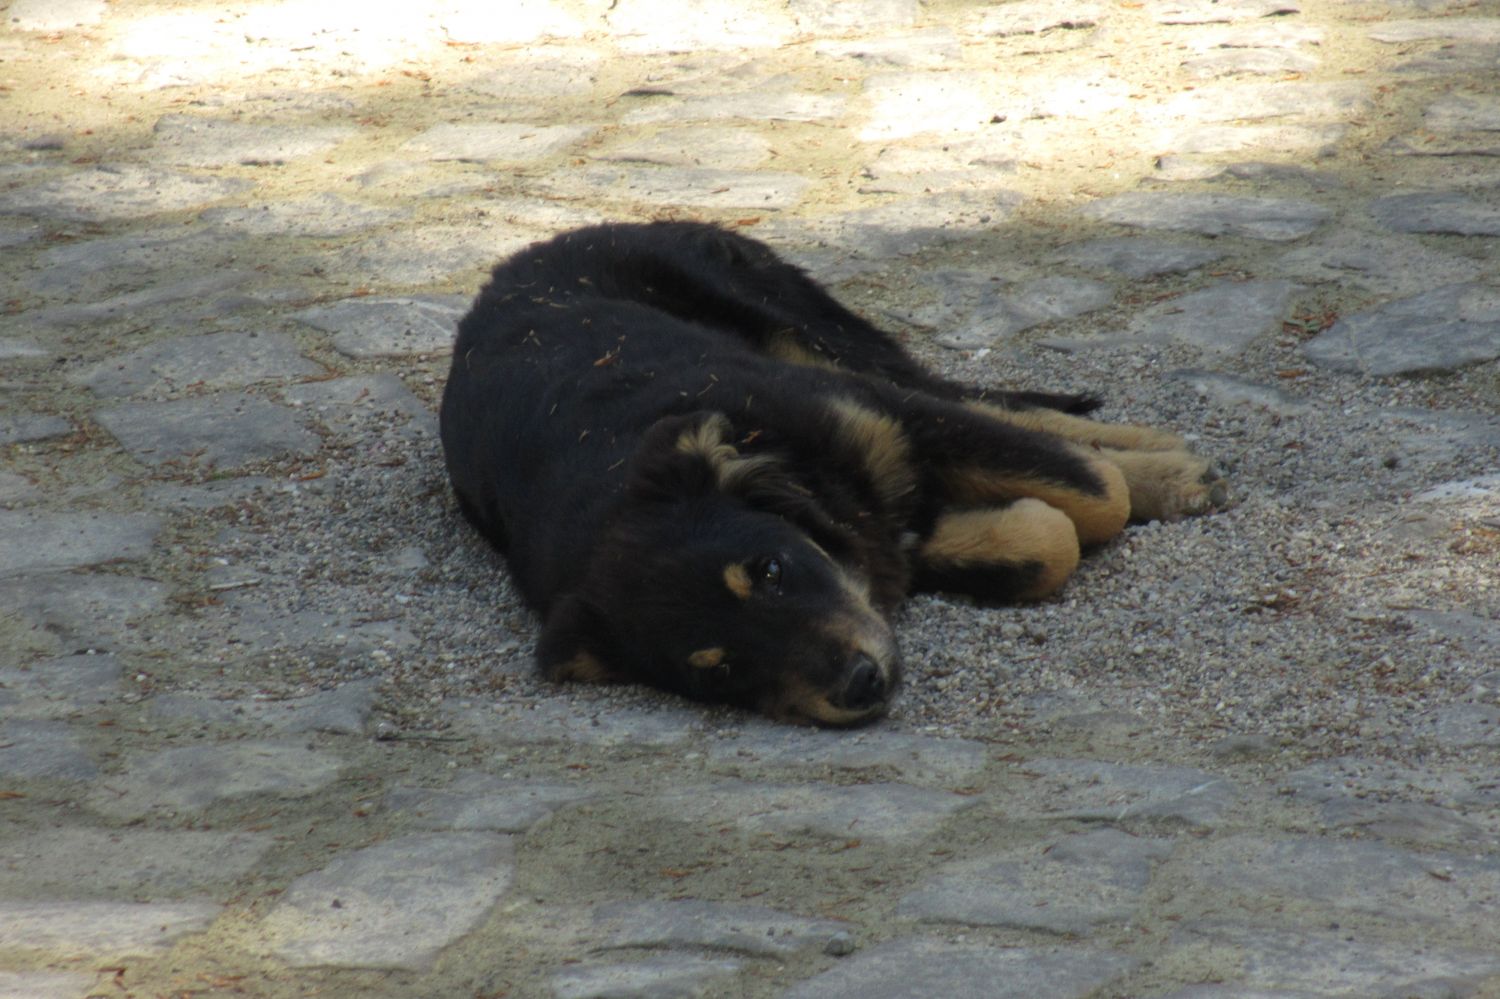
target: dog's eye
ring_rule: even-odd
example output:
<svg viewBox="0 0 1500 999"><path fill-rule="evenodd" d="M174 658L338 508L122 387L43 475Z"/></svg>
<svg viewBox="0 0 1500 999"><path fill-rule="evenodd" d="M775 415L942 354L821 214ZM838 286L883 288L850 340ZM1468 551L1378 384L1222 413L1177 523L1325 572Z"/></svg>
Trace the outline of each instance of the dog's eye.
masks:
<svg viewBox="0 0 1500 999"><path fill-rule="evenodd" d="M755 578L757 583L777 588L781 583L784 569L781 559L774 557L767 557L758 561L756 565Z"/></svg>

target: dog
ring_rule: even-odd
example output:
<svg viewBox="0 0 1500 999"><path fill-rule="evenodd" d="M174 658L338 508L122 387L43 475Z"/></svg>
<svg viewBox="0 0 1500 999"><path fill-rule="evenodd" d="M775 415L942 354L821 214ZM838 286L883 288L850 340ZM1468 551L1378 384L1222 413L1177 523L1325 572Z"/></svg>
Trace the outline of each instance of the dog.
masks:
<svg viewBox="0 0 1500 999"><path fill-rule="evenodd" d="M1212 511L1227 500L1224 479L1174 433L1087 419L1099 402L1090 396L983 390L949 380L924 369L894 339L836 302L823 287L758 241L708 223L673 222L585 227L533 245L499 264L459 326L439 419L447 469L462 515L503 554L522 596L543 620L535 654L543 676L557 681L643 683L702 701L740 706L786 721L850 727L882 716L890 706L902 673L891 619L909 591L953 591L985 602L1037 600L1057 591L1076 567L1082 549L1107 542L1133 520L1165 520Z"/></svg>

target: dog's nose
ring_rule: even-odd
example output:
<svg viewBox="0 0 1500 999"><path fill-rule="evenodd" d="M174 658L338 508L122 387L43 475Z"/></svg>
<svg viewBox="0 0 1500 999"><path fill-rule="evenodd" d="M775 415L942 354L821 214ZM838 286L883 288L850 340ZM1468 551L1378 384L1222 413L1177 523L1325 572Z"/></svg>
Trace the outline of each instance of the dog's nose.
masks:
<svg viewBox="0 0 1500 999"><path fill-rule="evenodd" d="M867 654L857 653L851 661L841 699L841 707L851 710L861 710L877 705L885 699L887 691L886 678L875 661Z"/></svg>

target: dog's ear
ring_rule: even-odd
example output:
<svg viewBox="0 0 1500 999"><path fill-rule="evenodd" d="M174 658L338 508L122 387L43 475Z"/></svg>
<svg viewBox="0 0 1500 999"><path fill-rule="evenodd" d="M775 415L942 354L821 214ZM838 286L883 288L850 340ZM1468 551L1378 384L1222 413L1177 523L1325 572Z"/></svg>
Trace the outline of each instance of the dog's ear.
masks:
<svg viewBox="0 0 1500 999"><path fill-rule="evenodd" d="M537 645L536 658L543 677L556 682L612 683L625 681L626 677L615 667L610 664L612 644L602 617L582 598L574 593L560 599L548 613Z"/></svg>
<svg viewBox="0 0 1500 999"><path fill-rule="evenodd" d="M656 421L643 437L634 457L627 487L634 497L645 500L669 500L692 496L727 487L753 463L759 463L761 459L741 457L735 447L726 440L731 431L729 421L722 413L705 411L684 415L664 417Z"/></svg>

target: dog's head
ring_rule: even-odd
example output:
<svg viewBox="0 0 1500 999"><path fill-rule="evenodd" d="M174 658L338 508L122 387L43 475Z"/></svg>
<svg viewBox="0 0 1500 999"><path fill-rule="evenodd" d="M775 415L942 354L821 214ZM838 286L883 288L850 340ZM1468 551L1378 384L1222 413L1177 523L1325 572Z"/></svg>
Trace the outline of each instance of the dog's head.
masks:
<svg viewBox="0 0 1500 999"><path fill-rule="evenodd" d="M883 715L899 681L899 661L893 636L884 615L872 604L868 579L861 567L861 538L832 520L774 457L744 457L725 439L729 422L717 413L663 418L643 440L629 473L625 497L575 589L549 606L537 654L545 675L557 680L645 683L704 701L734 704L783 719L829 725L854 725Z"/></svg>

